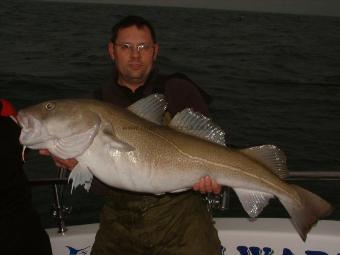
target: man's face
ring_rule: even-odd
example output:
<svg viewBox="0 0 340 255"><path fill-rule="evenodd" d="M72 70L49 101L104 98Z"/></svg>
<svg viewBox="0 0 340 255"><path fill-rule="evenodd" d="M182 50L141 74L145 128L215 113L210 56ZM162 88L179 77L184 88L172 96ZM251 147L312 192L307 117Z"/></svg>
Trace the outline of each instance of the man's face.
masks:
<svg viewBox="0 0 340 255"><path fill-rule="evenodd" d="M146 80L153 67L153 63L156 59L159 48L158 44L153 43L153 42L150 30L146 27L137 28L135 25L127 28L119 29L115 43L110 42L108 47L111 58L115 61L116 67L118 71L118 82L122 85L126 85L134 87L137 85L142 85Z"/></svg>

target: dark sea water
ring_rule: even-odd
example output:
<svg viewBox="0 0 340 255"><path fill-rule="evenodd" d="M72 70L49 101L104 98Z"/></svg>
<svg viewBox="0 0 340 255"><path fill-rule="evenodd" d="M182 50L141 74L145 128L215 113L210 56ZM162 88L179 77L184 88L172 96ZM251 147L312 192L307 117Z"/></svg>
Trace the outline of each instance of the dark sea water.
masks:
<svg viewBox="0 0 340 255"><path fill-rule="evenodd" d="M226 129L231 143L241 147L265 144L277 144L287 155L289 168L294 171L340 171L340 17L328 17L195 9L86 4L1 0L0 7L0 97L11 99L18 109L47 99L76 97L89 92L102 84L110 76L111 64L106 52L106 45L109 39L111 26L124 15L132 14L143 15L155 25L161 49L157 67L165 73L184 72L215 99L210 108L215 121ZM75 224L96 221L100 204L95 195L76 190L75 194L66 198L66 203L73 205L73 212L69 219L69 224ZM304 183L306 187L332 202L336 209L333 217L340 218L339 181L332 182ZM56 172L51 161L34 154L25 167L29 177L55 176ZM48 215L52 201L49 187L38 187L34 189L34 200L46 226L53 224Z"/></svg>

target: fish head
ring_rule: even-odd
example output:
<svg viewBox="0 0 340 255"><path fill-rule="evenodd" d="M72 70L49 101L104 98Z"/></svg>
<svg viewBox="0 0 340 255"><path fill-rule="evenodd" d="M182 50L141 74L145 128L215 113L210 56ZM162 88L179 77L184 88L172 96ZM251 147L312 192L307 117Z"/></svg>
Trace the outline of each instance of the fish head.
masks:
<svg viewBox="0 0 340 255"><path fill-rule="evenodd" d="M81 154L89 147L98 131L101 121L100 116L87 107L86 104L82 104L75 100L52 100L28 107L19 111L17 118L19 123L22 128L19 140L21 144L32 149L47 149L53 154L62 158L69 158L77 156Z"/></svg>

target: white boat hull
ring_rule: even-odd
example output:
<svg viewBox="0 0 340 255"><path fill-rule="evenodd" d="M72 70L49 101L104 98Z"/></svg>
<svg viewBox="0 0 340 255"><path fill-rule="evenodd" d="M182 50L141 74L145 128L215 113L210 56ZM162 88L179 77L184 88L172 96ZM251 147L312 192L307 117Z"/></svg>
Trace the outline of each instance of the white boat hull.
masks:
<svg viewBox="0 0 340 255"><path fill-rule="evenodd" d="M306 242L303 242L293 227L289 219L267 218L258 218L255 222L251 222L247 219L243 218L215 218L217 228L222 245L223 255L269 255L273 254L278 255L340 255L340 221L333 221L321 220L313 228L308 235ZM64 235L58 234L58 229L46 229L51 239L53 255L71 255L81 254L83 255L90 254L91 247L94 241L95 234L98 228L98 224L86 224L88 225L69 226L67 231Z"/></svg>
<svg viewBox="0 0 340 255"><path fill-rule="evenodd" d="M258 218L255 222L251 222L247 219L243 218L220 218L216 220L216 224L222 244L226 249L225 254L232 255L282 255L340 255L340 222L336 221L330 221L322 220L318 222L308 234L306 242L303 242L292 225L289 219L268 218Z"/></svg>

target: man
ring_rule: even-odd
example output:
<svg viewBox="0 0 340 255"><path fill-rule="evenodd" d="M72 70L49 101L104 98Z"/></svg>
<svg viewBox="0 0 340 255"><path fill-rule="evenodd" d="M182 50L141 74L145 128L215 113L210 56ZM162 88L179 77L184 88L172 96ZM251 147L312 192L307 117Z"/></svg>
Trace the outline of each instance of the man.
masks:
<svg viewBox="0 0 340 255"><path fill-rule="evenodd" d="M100 225L91 254L95 255L116 254L158 254L195 255L220 254L220 242L205 203L198 192L190 191L174 194L169 194L158 196L130 192L106 187L106 200L101 215ZM129 16L124 18L113 27L111 40L108 44L108 52L115 65L112 81L94 92L95 98L126 107L140 99L154 93L163 93L168 103L167 115L168 120L178 112L189 107L206 115L208 114L208 108L204 98L205 94L191 81L183 75L178 74L166 76L157 73L154 66L159 50L154 30L149 22L139 16ZM207 176L193 186L193 190L198 190L203 193L208 192L220 193L221 187ZM58 165L72 169L77 163L76 159L63 160L53 157ZM100 181L95 181L92 186L98 187ZM41 154L49 154L42 149Z"/></svg>
<svg viewBox="0 0 340 255"><path fill-rule="evenodd" d="M19 142L20 127L15 122L16 110L8 100L0 99L0 145L1 151L0 155L1 163L0 169L1 175L1 183L0 226L2 233L0 236L1 250L1 254L11 254L15 255L22 254L28 254L47 255L52 254L50 241L47 234L41 225L39 216L32 204L30 187L26 176L22 167L23 163L21 156L22 148Z"/></svg>

